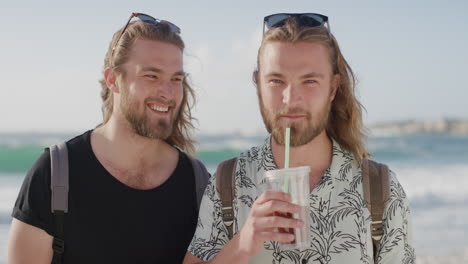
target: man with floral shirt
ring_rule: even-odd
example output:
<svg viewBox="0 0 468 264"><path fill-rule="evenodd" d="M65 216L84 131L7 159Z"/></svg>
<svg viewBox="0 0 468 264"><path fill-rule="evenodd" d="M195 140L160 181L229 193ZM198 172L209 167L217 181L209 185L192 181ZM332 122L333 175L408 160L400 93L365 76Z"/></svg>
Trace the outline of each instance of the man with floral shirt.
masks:
<svg viewBox="0 0 468 264"><path fill-rule="evenodd" d="M383 236L374 256L370 229L371 217L364 198L361 171L361 161L369 156L364 145L365 136L362 120L362 107L355 95L355 79L351 69L341 53L337 42L331 33L326 15L310 14L274 14L264 18L264 37L258 53L258 68L254 73L261 113L266 127L270 135L263 144L240 154L237 160L235 175L235 184L233 238L229 241L227 229L223 222L220 196L216 189L216 176L212 178L205 192L200 211L197 229L183 263L349 263L414 263L415 259L411 239L410 212L407 198L394 173L390 171L390 199L386 204L383 219ZM297 228L305 224L301 220L279 216L274 212L298 213L299 207L292 203L288 194L276 191L260 191L266 171L284 168L284 131L289 126L291 130L290 167L310 166L309 216L311 239L310 246L300 249L282 250L278 243L294 241L294 235L278 232L278 227Z"/></svg>

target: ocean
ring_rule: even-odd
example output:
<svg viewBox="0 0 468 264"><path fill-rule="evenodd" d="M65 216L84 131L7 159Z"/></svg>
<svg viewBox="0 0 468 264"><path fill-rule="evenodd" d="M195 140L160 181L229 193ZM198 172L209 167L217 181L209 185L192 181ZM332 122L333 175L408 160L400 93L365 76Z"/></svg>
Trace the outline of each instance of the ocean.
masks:
<svg viewBox="0 0 468 264"><path fill-rule="evenodd" d="M412 212L413 239L418 257L426 259L425 263L432 263L426 255L442 256L437 263L449 263L446 257L456 251L467 257L468 241L468 168L468 136L434 135L413 135L411 136L371 137L368 141L368 147L375 160L385 163L396 173L409 198ZM73 134L47 133L2 133L0 137L0 263L5 259L6 251L7 234L11 220L11 211L24 176L27 171L46 146L71 138ZM234 156L253 145L261 144L266 136L245 136L238 134L228 135L207 135L198 137L199 149L197 156L205 163L209 171L213 172L220 161Z"/></svg>

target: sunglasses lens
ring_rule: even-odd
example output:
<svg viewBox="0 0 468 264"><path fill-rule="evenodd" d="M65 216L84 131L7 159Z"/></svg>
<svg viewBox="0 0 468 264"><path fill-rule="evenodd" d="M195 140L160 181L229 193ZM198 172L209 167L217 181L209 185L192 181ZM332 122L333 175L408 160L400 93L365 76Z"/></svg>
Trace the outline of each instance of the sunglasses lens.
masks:
<svg viewBox="0 0 468 264"><path fill-rule="evenodd" d="M306 27L317 27L322 25L326 22L324 17L319 16L317 15L309 14L306 14L299 16L298 20L300 25Z"/></svg>
<svg viewBox="0 0 468 264"><path fill-rule="evenodd" d="M181 33L180 28L173 24L169 22L168 23L168 24L171 29L171 31L177 34L180 34Z"/></svg>
<svg viewBox="0 0 468 264"><path fill-rule="evenodd" d="M157 25L158 24L164 24L168 25L171 31L177 34L180 34L181 32L180 28L173 24L173 23L163 20L156 19L148 15L144 14L138 14L138 18L144 22L153 24Z"/></svg>
<svg viewBox="0 0 468 264"><path fill-rule="evenodd" d="M143 14L139 14L138 17L141 20L148 23L156 24L157 22L158 21L154 18L148 15Z"/></svg>
<svg viewBox="0 0 468 264"><path fill-rule="evenodd" d="M269 29L275 27L279 27L283 26L286 20L286 19L290 17L289 15L281 14L275 14L277 15L268 16L265 20L266 25L267 29Z"/></svg>
<svg viewBox="0 0 468 264"><path fill-rule="evenodd" d="M307 13L305 14L276 14L268 16L264 19L266 28L267 30L276 27L282 27L285 23L288 18L292 17L296 17L300 26L303 27L315 27L322 26L327 21L327 17L317 14Z"/></svg>

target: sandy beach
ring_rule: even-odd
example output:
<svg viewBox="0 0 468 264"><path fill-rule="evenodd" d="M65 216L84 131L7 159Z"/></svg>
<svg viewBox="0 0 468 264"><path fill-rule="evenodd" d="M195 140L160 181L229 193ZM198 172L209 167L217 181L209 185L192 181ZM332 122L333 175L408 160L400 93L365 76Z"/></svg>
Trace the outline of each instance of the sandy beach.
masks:
<svg viewBox="0 0 468 264"><path fill-rule="evenodd" d="M417 258L416 263L419 264L457 264L468 263L468 247L467 249L461 250L456 250L440 254L429 255L418 255Z"/></svg>

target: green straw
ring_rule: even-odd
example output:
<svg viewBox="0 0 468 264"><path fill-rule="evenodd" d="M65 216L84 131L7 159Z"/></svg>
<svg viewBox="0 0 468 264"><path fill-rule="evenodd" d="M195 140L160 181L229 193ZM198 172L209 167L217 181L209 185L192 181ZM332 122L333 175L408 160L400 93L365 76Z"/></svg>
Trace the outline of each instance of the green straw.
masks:
<svg viewBox="0 0 468 264"><path fill-rule="evenodd" d="M290 127L286 128L285 143L285 160L284 169L289 168L290 149ZM287 177L285 177L284 180L283 190L284 192L288 192L289 188L289 182Z"/></svg>

